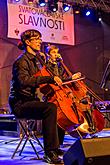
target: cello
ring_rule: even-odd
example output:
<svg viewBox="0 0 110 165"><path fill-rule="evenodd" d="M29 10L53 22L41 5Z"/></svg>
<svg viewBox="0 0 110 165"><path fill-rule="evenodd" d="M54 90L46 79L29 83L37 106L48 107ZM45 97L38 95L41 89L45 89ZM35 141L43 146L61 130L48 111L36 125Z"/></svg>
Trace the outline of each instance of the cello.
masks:
<svg viewBox="0 0 110 165"><path fill-rule="evenodd" d="M87 93L86 95L87 89L85 90L80 84L82 84L82 82L78 83L78 84L77 87L75 83L74 87L75 85L75 89L72 84L71 82L68 86L66 83L66 85L64 84L61 86L60 87L53 84L46 84L40 87L41 92L44 93L44 94L47 99L45 100L48 101L52 102L56 104L58 108L57 118L57 122L60 127L69 133L71 133L72 132L74 128L78 128L79 131L80 129L80 125L84 124L85 122L86 121L88 127L89 123L88 121L87 123L86 118L84 112L85 110L87 113L89 108L90 110L90 104L87 102L86 104L85 98L87 98ZM43 67L40 71L40 73L38 73L34 76L38 76L39 74L43 76L54 76L54 75L42 60L38 55L38 59L43 66ZM83 132L85 133L89 133L88 128ZM73 98L69 97L70 93L73 93ZM80 91L78 86L79 84L81 89ZM92 123L91 117L90 119L91 120L90 122ZM64 65L64 64L62 61L62 65ZM99 131L99 128L96 130ZM101 126L100 131L102 128ZM82 91L83 88L83 93ZM80 95L80 99L79 97ZM75 90L76 89L78 90Z"/></svg>
<svg viewBox="0 0 110 165"><path fill-rule="evenodd" d="M101 131L104 127L105 121L104 122L104 117L103 115L96 106L93 105L93 99L91 103L90 99L91 101L90 96L90 95L95 99L102 101L102 99L97 96L82 80L78 80L77 82L69 84L69 85L72 90L74 97L75 95L74 99L78 99L79 101L78 105L76 100L75 102L77 106L78 108L79 106L79 111L81 110L82 112L82 109L84 113L83 114L85 117L84 123L80 125L78 129L82 132L87 133L87 132L89 133L93 133ZM72 76L72 74L63 62L62 60L60 61L62 65L65 69L69 76ZM90 132L89 132L86 130L90 130Z"/></svg>

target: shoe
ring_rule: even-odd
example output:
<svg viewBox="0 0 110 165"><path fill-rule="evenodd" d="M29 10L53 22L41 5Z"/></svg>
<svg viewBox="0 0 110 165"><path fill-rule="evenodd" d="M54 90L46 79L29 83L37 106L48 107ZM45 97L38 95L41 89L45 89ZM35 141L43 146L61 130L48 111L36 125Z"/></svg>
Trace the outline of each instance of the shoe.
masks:
<svg viewBox="0 0 110 165"><path fill-rule="evenodd" d="M44 157L44 161L51 164L56 164L61 163L61 160L58 156L55 151L49 151L45 153Z"/></svg>
<svg viewBox="0 0 110 165"><path fill-rule="evenodd" d="M59 148L55 149L56 154L59 156L60 156L64 155L64 151Z"/></svg>

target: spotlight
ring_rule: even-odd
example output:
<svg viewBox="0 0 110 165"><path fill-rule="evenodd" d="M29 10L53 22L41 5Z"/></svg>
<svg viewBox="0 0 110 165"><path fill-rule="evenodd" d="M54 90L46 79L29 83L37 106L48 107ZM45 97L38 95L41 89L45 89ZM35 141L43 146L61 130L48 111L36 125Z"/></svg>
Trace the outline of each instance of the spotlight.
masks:
<svg viewBox="0 0 110 165"><path fill-rule="evenodd" d="M49 0L48 3L48 7L50 11L55 12L58 10L58 0L52 0L54 1Z"/></svg>
<svg viewBox="0 0 110 165"><path fill-rule="evenodd" d="M71 6L68 4L63 3L63 9L65 12L69 11Z"/></svg>
<svg viewBox="0 0 110 165"><path fill-rule="evenodd" d="M81 14L84 18L85 16L90 18L91 19L95 19L95 12L94 8L86 6L84 6L83 8L82 6Z"/></svg>
<svg viewBox="0 0 110 165"><path fill-rule="evenodd" d="M47 5L46 4L45 0L39 0L39 6L43 7L43 6Z"/></svg>
<svg viewBox="0 0 110 165"><path fill-rule="evenodd" d="M15 2L19 2L21 0L14 0Z"/></svg>
<svg viewBox="0 0 110 165"><path fill-rule="evenodd" d="M86 10L86 16L89 16L91 13L89 9L87 12Z"/></svg>
<svg viewBox="0 0 110 165"><path fill-rule="evenodd" d="M75 14L80 14L80 12L81 11L77 10L76 9Z"/></svg>
<svg viewBox="0 0 110 165"><path fill-rule="evenodd" d="M102 18L100 16L98 20L99 20L100 23L102 20Z"/></svg>
<svg viewBox="0 0 110 165"><path fill-rule="evenodd" d="M103 12L99 7L96 11L96 13L97 21L101 22L103 18Z"/></svg>
<svg viewBox="0 0 110 165"><path fill-rule="evenodd" d="M74 7L73 5L73 12L76 14L80 14L80 10L81 10L79 5L75 5Z"/></svg>
<svg viewBox="0 0 110 165"><path fill-rule="evenodd" d="M92 15L93 12L91 7L90 9L88 6L84 6L83 8L82 6L82 14L83 16L87 16L87 17L91 15Z"/></svg>
<svg viewBox="0 0 110 165"><path fill-rule="evenodd" d="M28 3L31 4L32 4L34 0L28 0Z"/></svg>

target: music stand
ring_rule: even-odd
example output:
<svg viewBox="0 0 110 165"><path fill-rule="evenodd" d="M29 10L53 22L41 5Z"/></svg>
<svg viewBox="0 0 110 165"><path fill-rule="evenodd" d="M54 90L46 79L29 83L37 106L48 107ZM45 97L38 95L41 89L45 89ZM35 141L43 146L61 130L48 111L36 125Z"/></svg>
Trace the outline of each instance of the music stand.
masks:
<svg viewBox="0 0 110 165"><path fill-rule="evenodd" d="M101 81L100 86L101 88L106 89L110 89L110 59L106 67Z"/></svg>

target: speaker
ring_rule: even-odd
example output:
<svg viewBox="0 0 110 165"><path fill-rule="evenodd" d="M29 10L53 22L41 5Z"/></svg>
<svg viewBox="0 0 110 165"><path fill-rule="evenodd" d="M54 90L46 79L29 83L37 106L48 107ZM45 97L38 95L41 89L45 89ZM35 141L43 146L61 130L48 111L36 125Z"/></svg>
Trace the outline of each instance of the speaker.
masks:
<svg viewBox="0 0 110 165"><path fill-rule="evenodd" d="M64 155L63 157L64 163L64 165L110 165L110 137L103 137L105 138L100 138L84 139L76 140L76 141L69 149Z"/></svg>

